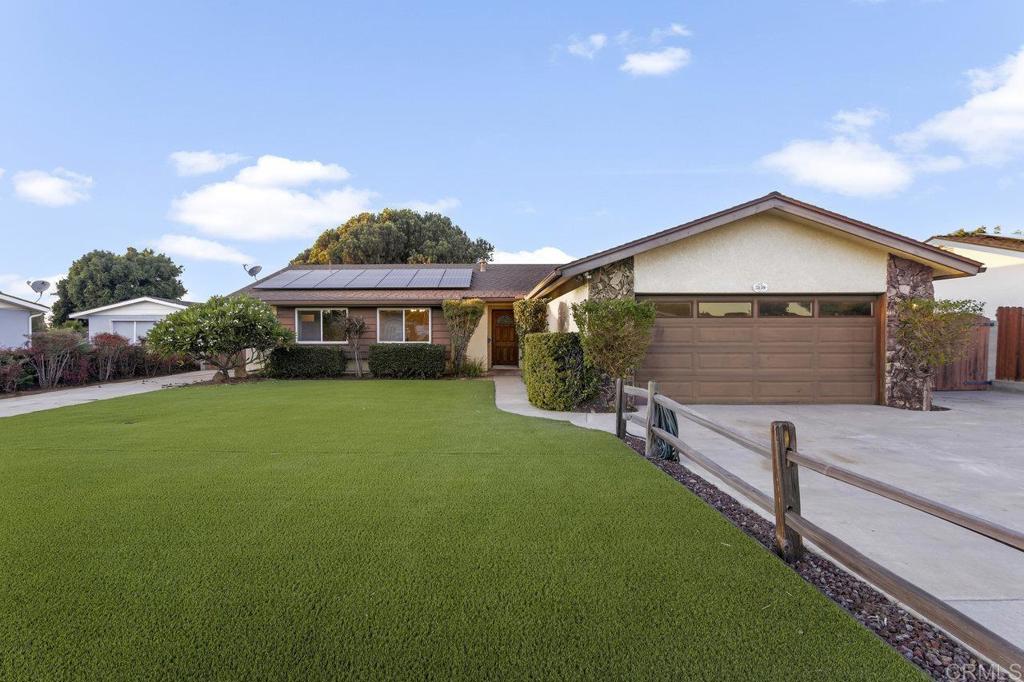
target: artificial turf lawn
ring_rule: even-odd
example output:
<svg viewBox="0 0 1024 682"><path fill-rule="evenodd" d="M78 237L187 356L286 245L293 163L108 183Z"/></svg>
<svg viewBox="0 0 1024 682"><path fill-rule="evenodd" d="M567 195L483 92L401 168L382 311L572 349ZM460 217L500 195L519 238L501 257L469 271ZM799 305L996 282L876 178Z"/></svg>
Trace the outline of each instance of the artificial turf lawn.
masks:
<svg viewBox="0 0 1024 682"><path fill-rule="evenodd" d="M433 678L920 679L917 670L701 501L607 434L496 411L491 382L270 382L175 389L0 420L0 678L206 678L210 679Z"/></svg>

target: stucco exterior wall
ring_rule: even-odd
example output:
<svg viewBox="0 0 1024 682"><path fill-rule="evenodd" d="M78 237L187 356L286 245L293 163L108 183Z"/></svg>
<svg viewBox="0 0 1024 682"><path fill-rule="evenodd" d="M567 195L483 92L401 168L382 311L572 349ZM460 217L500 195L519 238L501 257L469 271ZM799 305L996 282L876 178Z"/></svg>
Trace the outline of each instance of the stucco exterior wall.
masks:
<svg viewBox="0 0 1024 682"><path fill-rule="evenodd" d="M579 330L572 317L571 304L575 302L579 302L587 299L589 295L589 284L585 283L578 287L553 299L548 304L548 331L574 332Z"/></svg>
<svg viewBox="0 0 1024 682"><path fill-rule="evenodd" d="M714 294L751 293L755 283L767 283L767 293L881 293L886 290L887 254L885 250L864 245L821 229L815 228L780 216L760 214L634 256L635 292L642 294L673 293L705 293Z"/></svg>
<svg viewBox="0 0 1024 682"><path fill-rule="evenodd" d="M930 242L952 252L981 262L986 265L986 271L972 277L935 281L934 286L936 298L951 299L970 299L982 301L985 305L983 314L990 319L994 319L998 306L1024 306L1024 252L1013 252L981 246L967 245L935 240Z"/></svg>
<svg viewBox="0 0 1024 682"><path fill-rule="evenodd" d="M485 367L490 368L489 353L489 337L491 306L487 305L477 328L471 338L467 347L466 357L481 361Z"/></svg>
<svg viewBox="0 0 1024 682"><path fill-rule="evenodd" d="M15 348L23 346L27 343L26 335L30 333L30 311L5 304L0 301L0 348Z"/></svg>

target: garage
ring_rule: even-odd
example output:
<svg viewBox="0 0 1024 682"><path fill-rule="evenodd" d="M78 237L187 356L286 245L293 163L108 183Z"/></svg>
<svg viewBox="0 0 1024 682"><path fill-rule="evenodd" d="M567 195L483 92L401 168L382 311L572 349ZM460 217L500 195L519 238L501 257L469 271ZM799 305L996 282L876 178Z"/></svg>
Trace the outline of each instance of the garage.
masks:
<svg viewBox="0 0 1024 682"><path fill-rule="evenodd" d="M878 295L710 296L663 295L638 297L655 303L657 315L652 341L644 362L637 374L638 383L656 379L664 393L686 403L877 403L879 380L879 299Z"/></svg>

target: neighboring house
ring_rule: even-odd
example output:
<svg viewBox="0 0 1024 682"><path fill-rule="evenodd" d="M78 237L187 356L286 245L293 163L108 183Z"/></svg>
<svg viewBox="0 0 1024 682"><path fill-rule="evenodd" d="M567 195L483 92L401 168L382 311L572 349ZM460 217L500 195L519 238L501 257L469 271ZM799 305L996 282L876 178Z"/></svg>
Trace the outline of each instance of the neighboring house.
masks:
<svg viewBox="0 0 1024 682"><path fill-rule="evenodd" d="M981 235L959 236L948 235L932 237L927 243L964 257L984 263L987 271L973 278L936 282L935 296L948 299L972 299L985 302L984 316L994 320L997 308L1001 306L1024 306L1024 239L994 235Z"/></svg>
<svg viewBox="0 0 1024 682"><path fill-rule="evenodd" d="M372 343L432 343L449 346L450 338L441 309L443 300L477 298L485 302L485 314L469 344L467 355L489 366L518 365L518 349L511 303L528 293L541 278L552 270L553 265L481 264L474 265L429 264L421 265L300 265L287 267L236 292L249 294L273 306L281 323L295 333L297 343L346 345L344 334L335 323L343 315L358 315L366 321L361 350L364 357Z"/></svg>
<svg viewBox="0 0 1024 682"><path fill-rule="evenodd" d="M51 310L46 306L0 292L0 348L12 348L24 346L28 343L27 335L32 333L32 319L47 314Z"/></svg>
<svg viewBox="0 0 1024 682"><path fill-rule="evenodd" d="M145 296L70 314L71 319L87 321L89 338L102 333L112 333L120 335L134 342L144 339L153 326L168 315L186 308L193 304L185 301Z"/></svg>
<svg viewBox="0 0 1024 682"><path fill-rule="evenodd" d="M909 297L932 297L932 280L972 276L984 268L979 262L775 193L563 265L455 265L291 266L241 290L274 305L281 322L297 332L298 343L343 343L331 320L343 314L360 314L368 321L366 339L369 343L449 342L439 303L445 299L479 297L488 302L488 314L470 343L470 354L489 365L515 364L517 356L510 302L519 297L548 298L550 330L574 331L570 303L591 298L633 297L654 302L658 313L652 345L637 380L658 379L664 392L686 402L747 403L874 403L914 407L922 401L925 387L909 370L892 334L896 301Z"/></svg>

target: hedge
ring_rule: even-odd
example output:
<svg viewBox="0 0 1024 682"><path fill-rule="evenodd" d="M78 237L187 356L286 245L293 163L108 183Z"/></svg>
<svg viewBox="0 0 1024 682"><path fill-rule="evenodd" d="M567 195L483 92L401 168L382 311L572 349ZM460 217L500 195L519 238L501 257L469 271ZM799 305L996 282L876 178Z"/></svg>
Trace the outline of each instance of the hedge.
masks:
<svg viewBox="0 0 1024 682"><path fill-rule="evenodd" d="M347 364L347 356L342 348L334 346L292 345L274 349L269 355L264 374L269 377L289 379L294 378L319 378L338 377L344 374Z"/></svg>
<svg viewBox="0 0 1024 682"><path fill-rule="evenodd" d="M577 333L551 332L530 334L525 337L522 373L530 403L543 409L562 411L570 411L593 397L598 387L598 376L585 362L583 350Z"/></svg>
<svg viewBox="0 0 1024 682"><path fill-rule="evenodd" d="M437 344L411 343L409 344L374 344L369 347L369 370L375 378L407 378L436 379L444 373L446 362L446 347Z"/></svg>

